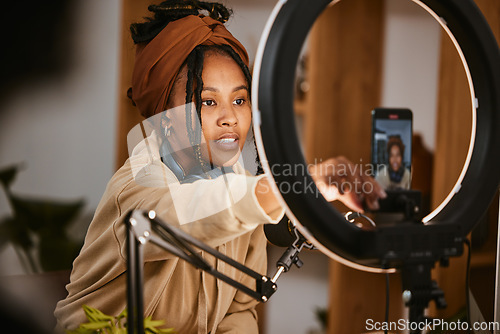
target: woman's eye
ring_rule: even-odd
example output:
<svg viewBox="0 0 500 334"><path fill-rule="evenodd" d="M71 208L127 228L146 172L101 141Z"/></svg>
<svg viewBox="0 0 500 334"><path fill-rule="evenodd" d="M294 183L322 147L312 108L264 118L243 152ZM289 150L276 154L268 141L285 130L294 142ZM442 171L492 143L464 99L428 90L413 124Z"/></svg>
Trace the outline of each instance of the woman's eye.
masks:
<svg viewBox="0 0 500 334"><path fill-rule="evenodd" d="M215 101L213 100L203 100L202 103L202 105L207 106L215 106Z"/></svg>
<svg viewBox="0 0 500 334"><path fill-rule="evenodd" d="M234 104L239 105L243 105L245 103L245 99L241 98L240 99L236 99L234 102Z"/></svg>

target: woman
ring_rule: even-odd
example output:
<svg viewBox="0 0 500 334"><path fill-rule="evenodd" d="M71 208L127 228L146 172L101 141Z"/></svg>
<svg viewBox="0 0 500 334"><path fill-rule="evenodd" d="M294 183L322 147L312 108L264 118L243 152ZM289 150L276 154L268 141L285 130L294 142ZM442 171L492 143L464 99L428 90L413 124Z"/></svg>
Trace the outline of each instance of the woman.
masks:
<svg viewBox="0 0 500 334"><path fill-rule="evenodd" d="M381 170L377 172L376 180L386 189L410 189L410 185L411 177L410 172L403 164L403 158L405 150L405 146L402 141L399 135L388 136L390 137L387 143L387 153L389 158L389 162L387 166L384 165Z"/></svg>
<svg viewBox="0 0 500 334"><path fill-rule="evenodd" d="M111 179L89 228L83 248L73 265L67 298L59 302L55 312L60 328L73 329L86 320L81 307L86 304L107 314L118 315L126 306L125 214L132 209L155 210L161 219L184 230L212 247L258 272L266 273L266 242L261 225L268 223L277 223L283 215L283 210L264 175L254 176L245 171L238 161L251 130L250 81L247 52L222 24L229 18L229 11L220 4L191 1L166 1L149 9L156 15L150 21L132 26L132 34L137 46L131 95L142 115L148 118L151 131L132 148L130 157ZM257 333L256 301L244 294L153 245L147 244L144 250L144 292L145 316L163 320L179 333ZM336 177L329 168L337 162L348 163L341 158L311 168L311 173L327 198L341 200L361 211L361 194L350 193L339 194L338 190L328 185ZM220 271L251 287L251 280L202 251L201 256ZM375 191L365 195L368 203L375 205L377 198L384 194L373 179L363 179L374 184ZM343 176L344 183L359 180L360 175Z"/></svg>

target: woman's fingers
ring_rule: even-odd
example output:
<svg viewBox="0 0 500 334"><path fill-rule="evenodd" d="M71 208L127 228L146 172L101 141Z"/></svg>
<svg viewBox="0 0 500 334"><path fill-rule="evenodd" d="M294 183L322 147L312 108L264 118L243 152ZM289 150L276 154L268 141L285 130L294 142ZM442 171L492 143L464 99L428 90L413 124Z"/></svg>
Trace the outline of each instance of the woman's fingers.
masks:
<svg viewBox="0 0 500 334"><path fill-rule="evenodd" d="M364 191L365 198L365 202L367 206L370 210L377 210L380 208L378 200L388 197L386 193L379 183L376 180L369 176L364 176L365 193Z"/></svg>
<svg viewBox="0 0 500 334"><path fill-rule="evenodd" d="M329 201L337 200L341 201L350 208L357 211L363 211L363 207L362 203L365 202L367 207L372 210L377 210L379 207L378 200L387 196L384 190L377 181L363 171L361 166L357 166L344 157L332 158L314 166L311 170L311 174L323 196Z"/></svg>
<svg viewBox="0 0 500 334"><path fill-rule="evenodd" d="M362 200L358 193L357 194L353 192L348 192L343 195L339 197L339 200L348 207L352 210L359 212L363 212Z"/></svg>

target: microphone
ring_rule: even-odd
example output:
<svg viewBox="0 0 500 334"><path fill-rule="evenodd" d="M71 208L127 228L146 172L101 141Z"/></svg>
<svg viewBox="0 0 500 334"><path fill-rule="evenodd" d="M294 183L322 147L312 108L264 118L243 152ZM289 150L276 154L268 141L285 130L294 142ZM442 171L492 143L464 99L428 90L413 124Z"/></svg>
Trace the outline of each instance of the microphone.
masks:
<svg viewBox="0 0 500 334"><path fill-rule="evenodd" d="M288 247L292 245L296 241L297 237L295 233L296 229L295 227L285 215L278 224L264 224L264 232L266 237L268 241L277 246L282 247Z"/></svg>
<svg viewBox="0 0 500 334"><path fill-rule="evenodd" d="M304 236L300 233L288 218L285 215L278 224L268 224L264 225L264 232L268 241L277 246L282 247L288 247L276 263L278 270L271 280L274 283L282 273L289 271L292 265L295 264L299 269L303 264L298 256L299 252L305 247L309 249L315 249L314 245L308 242Z"/></svg>

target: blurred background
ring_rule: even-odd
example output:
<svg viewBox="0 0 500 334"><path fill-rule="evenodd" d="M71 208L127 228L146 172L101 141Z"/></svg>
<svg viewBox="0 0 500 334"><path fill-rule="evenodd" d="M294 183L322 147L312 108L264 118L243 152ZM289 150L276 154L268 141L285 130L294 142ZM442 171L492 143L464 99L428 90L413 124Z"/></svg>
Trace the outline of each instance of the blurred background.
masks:
<svg viewBox="0 0 500 334"><path fill-rule="evenodd" d="M55 301L66 296L61 288L67 280L73 254L77 253L107 182L126 159L125 134L142 119L126 97L134 51L128 31L129 25L145 16L149 1L113 0L60 0L43 3L30 0L19 3L11 1L2 11L4 42L1 65L0 114L0 165L3 187L0 196L0 284L24 310L49 331L54 321L51 317ZM418 147L428 154L427 166L432 166L432 155L446 142L438 140L438 124L445 116L439 113L440 102L438 98L443 88L443 46L442 28L431 16L410 1L392 0L343 0L323 22L342 22L336 27L344 39L336 40L325 37L325 23L315 26L298 65L298 86L296 99L297 131L303 135L305 147L318 147L311 134L316 118L310 115L321 107L310 103L311 90L318 86L314 76L323 66L318 50L329 50L335 54L338 50L358 45L355 52L377 62L376 80L363 78L364 87L376 86L377 106L409 107L419 116L414 118L414 133L418 135ZM362 326L373 310L383 310L386 300L373 296L364 303L335 303L337 292L364 294L365 289L384 291L384 280L371 284L373 277L341 274L345 269L317 251L306 251L302 256L304 267L295 268L280 278L278 292L260 309L262 333L347 333ZM234 16L226 26L246 46L253 64L261 33L275 3L267 0L225 0L225 4L234 9ZM494 33L499 34L500 5L496 0L478 0L493 20ZM274 264L284 249L269 245L269 275L275 272ZM336 147L327 152L307 151L308 159L346 152ZM433 201L438 203L446 196L457 178L457 173ZM496 237L486 222L481 243ZM326 326L325 319L343 319L345 327ZM461 152L467 150L469 130L462 137ZM366 40L362 32L374 32L378 34L376 39ZM491 268L491 254L478 269ZM361 153L351 158L356 163L369 157ZM362 62L355 65L362 73L370 70ZM59 247L50 247L63 238L70 240ZM370 41L380 46L374 49L364 47ZM393 289L397 305L399 300L397 284ZM463 164L464 156L460 152L456 161ZM70 257L57 260L62 252ZM491 272L487 270L483 277L491 277ZM34 296L39 296L39 302L33 304ZM26 226L22 231L12 226ZM369 119L370 106L365 110ZM436 173L428 170L429 178ZM367 97L360 94L359 101ZM361 320L353 315L359 313Z"/></svg>

